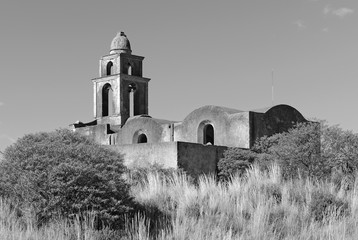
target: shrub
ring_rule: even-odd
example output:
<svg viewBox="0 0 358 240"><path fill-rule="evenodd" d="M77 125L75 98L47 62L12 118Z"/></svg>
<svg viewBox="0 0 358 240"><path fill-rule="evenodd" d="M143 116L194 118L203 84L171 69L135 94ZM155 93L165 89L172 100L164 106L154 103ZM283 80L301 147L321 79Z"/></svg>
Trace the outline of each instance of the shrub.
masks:
<svg viewBox="0 0 358 240"><path fill-rule="evenodd" d="M329 168L328 164L320 155L320 124L313 122L309 122L305 123L299 123L293 128L285 132L268 137L263 137L256 142L253 150L259 154L258 160L263 155L265 159L274 160L282 169L283 177L287 179L296 178L299 176L305 177L324 178L329 176Z"/></svg>
<svg viewBox="0 0 358 240"><path fill-rule="evenodd" d="M256 157L255 153L249 150L238 148L228 148L224 153L224 157L218 161L218 173L220 180L227 180L233 175L237 174L241 177L251 165L254 161Z"/></svg>
<svg viewBox="0 0 358 240"><path fill-rule="evenodd" d="M319 190L317 190L312 193L311 199L312 197L311 202L309 206L311 215L316 221L321 221L325 219L326 217L330 217L332 214L337 217L341 217L345 215L349 212L348 209L348 203L340 199L336 198L333 194Z"/></svg>
<svg viewBox="0 0 358 240"><path fill-rule="evenodd" d="M124 171L123 160L121 155L108 149L81 135L68 130L63 129L53 132L32 134L26 135L5 150L4 159L0 164L0 194L32 206L35 210L40 223L59 214L65 217L70 217L74 214L79 214L89 211L95 212L99 220L111 223L120 219L122 215L128 211L131 200L129 193L129 186L121 176Z"/></svg>
<svg viewBox="0 0 358 240"><path fill-rule="evenodd" d="M325 161L332 167L332 171L340 171L345 174L351 174L358 170L358 134L351 131L344 130L337 126L329 126L323 121L321 124L321 154Z"/></svg>

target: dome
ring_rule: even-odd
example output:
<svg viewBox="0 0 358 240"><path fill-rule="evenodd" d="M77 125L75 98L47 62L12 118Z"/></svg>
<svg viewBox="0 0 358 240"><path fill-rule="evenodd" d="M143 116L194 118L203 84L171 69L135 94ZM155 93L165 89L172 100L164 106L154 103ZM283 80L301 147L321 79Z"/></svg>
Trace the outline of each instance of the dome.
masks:
<svg viewBox="0 0 358 240"><path fill-rule="evenodd" d="M113 40L112 39L111 45L110 54L119 53L131 53L131 48L130 43L124 32L119 32Z"/></svg>

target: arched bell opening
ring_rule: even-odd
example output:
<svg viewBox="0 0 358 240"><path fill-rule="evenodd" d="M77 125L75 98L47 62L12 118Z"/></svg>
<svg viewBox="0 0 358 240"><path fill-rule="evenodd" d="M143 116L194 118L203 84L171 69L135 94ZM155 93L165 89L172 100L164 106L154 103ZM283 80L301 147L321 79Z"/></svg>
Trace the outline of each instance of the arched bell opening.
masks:
<svg viewBox="0 0 358 240"><path fill-rule="evenodd" d="M113 63L114 62L110 61L107 63L106 70L106 75L108 76L113 75Z"/></svg>
<svg viewBox="0 0 358 240"><path fill-rule="evenodd" d="M214 145L215 143L215 133L213 124L210 121L206 120L207 121L202 121L199 125L197 132L197 135L198 143L200 143L208 145Z"/></svg>
<svg viewBox="0 0 358 240"><path fill-rule="evenodd" d="M113 91L111 85L108 83L104 85L102 89L102 116L108 116L113 114Z"/></svg>

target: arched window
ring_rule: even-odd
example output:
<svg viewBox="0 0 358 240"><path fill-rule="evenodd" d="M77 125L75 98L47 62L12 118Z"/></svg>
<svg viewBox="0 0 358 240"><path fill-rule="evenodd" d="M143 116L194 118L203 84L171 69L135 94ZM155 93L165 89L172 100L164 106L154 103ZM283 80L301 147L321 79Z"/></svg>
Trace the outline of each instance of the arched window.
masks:
<svg viewBox="0 0 358 240"><path fill-rule="evenodd" d="M127 73L128 75L132 75L132 68L130 64L128 62Z"/></svg>
<svg viewBox="0 0 358 240"><path fill-rule="evenodd" d="M139 135L138 138L137 143L147 143L147 136L143 133Z"/></svg>
<svg viewBox="0 0 358 240"><path fill-rule="evenodd" d="M107 77L108 76L113 74L113 65L112 61L110 61L107 63L106 72Z"/></svg>
<svg viewBox="0 0 358 240"><path fill-rule="evenodd" d="M133 136L132 141L133 144L140 143L147 143L148 141L147 135L144 133L146 132L141 129L140 129L136 131Z"/></svg>
<svg viewBox="0 0 358 240"><path fill-rule="evenodd" d="M200 143L210 145L214 145L214 128L212 124L209 120L208 120L201 122L199 125L197 133L198 143Z"/></svg>
<svg viewBox="0 0 358 240"><path fill-rule="evenodd" d="M212 125L210 124L208 124L204 126L203 133L203 144L209 144L214 145L214 129Z"/></svg>
<svg viewBox="0 0 358 240"><path fill-rule="evenodd" d="M102 116L109 116L109 114L113 115L113 104L112 106L113 98L113 91L111 85L108 83L104 85L102 89Z"/></svg>
<svg viewBox="0 0 358 240"><path fill-rule="evenodd" d="M130 117L134 116L135 112L134 95L136 89L136 85L133 83L128 86L129 96L129 115Z"/></svg>

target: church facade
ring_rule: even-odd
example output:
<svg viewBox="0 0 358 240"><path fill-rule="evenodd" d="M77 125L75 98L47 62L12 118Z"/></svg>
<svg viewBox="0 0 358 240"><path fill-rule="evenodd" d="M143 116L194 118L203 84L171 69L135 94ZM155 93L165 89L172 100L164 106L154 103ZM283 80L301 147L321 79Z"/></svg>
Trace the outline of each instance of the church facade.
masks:
<svg viewBox="0 0 358 240"><path fill-rule="evenodd" d="M307 121L298 110L288 105L278 105L260 110L244 111L217 106L204 106L191 112L181 121L171 121L150 117L148 111L148 87L150 79L143 76L142 68L144 57L133 55L129 40L124 33L120 32L112 41L109 54L102 57L99 62L99 77L92 80L94 97L93 106L94 120L87 123L77 122L69 126L74 130L95 139L99 143L105 145L123 154L124 162L127 166L143 166L156 163L166 167L182 168L192 175L215 172L218 161L227 147L238 147L248 149L252 147L256 139L266 135L268 136L285 131L297 123Z"/></svg>

